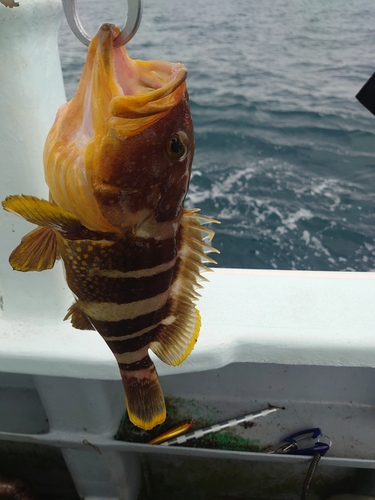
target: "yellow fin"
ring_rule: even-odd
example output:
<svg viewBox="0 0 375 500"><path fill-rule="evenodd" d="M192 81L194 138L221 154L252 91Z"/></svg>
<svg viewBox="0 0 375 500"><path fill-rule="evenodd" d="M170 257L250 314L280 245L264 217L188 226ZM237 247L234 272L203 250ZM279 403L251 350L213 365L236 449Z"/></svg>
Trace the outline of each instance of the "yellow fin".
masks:
<svg viewBox="0 0 375 500"><path fill-rule="evenodd" d="M208 262L217 264L214 260L206 256L207 251L221 253L206 242L211 242L214 235L212 229L205 228L203 224L218 222L205 216L197 214L198 209L190 209L184 211L181 221L181 246L179 250L179 267L177 276L171 288L171 305L168 316L164 319L154 340L150 345L150 349L165 363L176 366L183 362L189 355L193 349L198 338L201 325L201 318L199 312L194 303L200 295L196 290L203 287L197 282L209 281L200 274L204 271L212 271L204 264Z"/></svg>
<svg viewBox="0 0 375 500"><path fill-rule="evenodd" d="M77 329L82 330L96 330L91 323L88 318L82 311L79 307L79 305L76 301L68 310L67 314L64 318L64 321L70 318L72 326Z"/></svg>
<svg viewBox="0 0 375 500"><path fill-rule="evenodd" d="M166 415L166 411L164 397L156 370L155 365L150 361L150 366L144 369L131 371L121 369L121 365L119 365L125 393L127 410L130 421L135 425L145 430L149 430L165 421Z"/></svg>
<svg viewBox="0 0 375 500"><path fill-rule="evenodd" d="M193 349L195 345L199 335L201 324L201 319L199 311L193 306L179 303L176 311L177 317L170 316L167 320L170 318L171 323L160 330L155 339L150 345L150 349L165 363L174 366L181 364L189 355Z"/></svg>
<svg viewBox="0 0 375 500"><path fill-rule="evenodd" d="M196 308L194 303L200 295L196 290L202 287L198 281L209 281L201 276L201 272L211 270L203 264L207 262L215 263L215 261L206 256L207 252L219 252L208 244L206 240L211 241L215 233L210 229L205 228L203 224L217 221L197 214L197 209L185 210L181 222L181 246L179 250L179 266L177 276L171 288L171 297L172 303L168 317L163 320L160 328L154 340L150 345L151 350L165 363L176 366L183 362L193 349L198 338L201 325L201 320L199 312Z"/></svg>
<svg viewBox="0 0 375 500"><path fill-rule="evenodd" d="M22 239L21 242L11 254L9 260L10 264L15 270L23 272L32 271L41 271L53 268L55 261L59 258L57 245L56 236L53 230L48 228L40 227L25 235Z"/></svg>
<svg viewBox="0 0 375 500"><path fill-rule="evenodd" d="M82 226L78 218L66 211L54 205L48 201L31 196L25 195L13 195L8 197L2 202L3 208L7 211L12 212L32 223L55 230L65 232L72 232L82 229Z"/></svg>

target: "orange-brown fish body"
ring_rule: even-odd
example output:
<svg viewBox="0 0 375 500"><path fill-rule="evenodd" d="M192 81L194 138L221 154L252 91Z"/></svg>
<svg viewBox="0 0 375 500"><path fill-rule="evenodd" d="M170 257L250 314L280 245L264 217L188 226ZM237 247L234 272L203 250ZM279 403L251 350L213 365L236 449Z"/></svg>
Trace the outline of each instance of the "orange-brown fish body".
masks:
<svg viewBox="0 0 375 500"><path fill-rule="evenodd" d="M123 48L113 49L113 39L119 30L111 25L103 25L91 43L79 87L74 98L60 109L46 142L44 157L46 180L50 190L50 202L29 196L10 196L3 203L5 209L14 212L40 227L24 237L9 259L13 267L22 271L49 269L60 255L63 261L68 284L77 299L68 313L74 327L82 329L97 329L116 357L123 381L129 416L133 423L148 430L165 420L165 403L155 367L148 353L149 348L167 364L178 365L189 355L198 337L200 326L200 315L195 306L197 282L206 262L214 262L205 254L213 249L205 240L211 241L214 232L201 225L211 220L197 214L197 210L184 210L183 203L188 187L194 148L193 129L185 83L186 71L182 65L152 61L132 61Z"/></svg>

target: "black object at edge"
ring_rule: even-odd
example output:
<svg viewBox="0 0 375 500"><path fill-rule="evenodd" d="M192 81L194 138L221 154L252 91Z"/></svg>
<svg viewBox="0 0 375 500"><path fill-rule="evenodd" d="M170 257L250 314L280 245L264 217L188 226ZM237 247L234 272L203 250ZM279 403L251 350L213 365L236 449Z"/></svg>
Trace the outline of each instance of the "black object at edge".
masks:
<svg viewBox="0 0 375 500"><path fill-rule="evenodd" d="M356 95L356 99L367 109L375 116L375 72Z"/></svg>

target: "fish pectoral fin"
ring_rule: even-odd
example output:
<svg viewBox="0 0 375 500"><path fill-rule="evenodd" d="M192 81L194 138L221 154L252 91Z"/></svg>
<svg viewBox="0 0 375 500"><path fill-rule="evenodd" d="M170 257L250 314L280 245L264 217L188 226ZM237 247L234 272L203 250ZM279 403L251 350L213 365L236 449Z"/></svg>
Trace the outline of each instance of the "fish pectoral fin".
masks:
<svg viewBox="0 0 375 500"><path fill-rule="evenodd" d="M45 227L39 227L23 237L20 244L13 251L10 256L9 261L14 270L23 272L34 271L41 271L53 268L55 262L59 257L56 236L53 230Z"/></svg>
<svg viewBox="0 0 375 500"><path fill-rule="evenodd" d="M86 315L80 308L78 302L76 302L69 308L65 318L64 316L64 321L70 318L72 326L77 329L82 330L95 330L95 329Z"/></svg>
<svg viewBox="0 0 375 500"><path fill-rule="evenodd" d="M66 211L49 202L49 201L32 196L26 195L10 195L2 203L3 208L8 212L12 212L30 222L40 226L63 232L73 232L82 229L82 225L77 217Z"/></svg>
<svg viewBox="0 0 375 500"><path fill-rule="evenodd" d="M163 321L170 323L161 327L154 340L150 345L150 349L165 363L174 366L181 364L186 359L193 349L197 341L199 335L201 324L201 318L198 310L192 303L180 303L177 307L176 316L170 316Z"/></svg>

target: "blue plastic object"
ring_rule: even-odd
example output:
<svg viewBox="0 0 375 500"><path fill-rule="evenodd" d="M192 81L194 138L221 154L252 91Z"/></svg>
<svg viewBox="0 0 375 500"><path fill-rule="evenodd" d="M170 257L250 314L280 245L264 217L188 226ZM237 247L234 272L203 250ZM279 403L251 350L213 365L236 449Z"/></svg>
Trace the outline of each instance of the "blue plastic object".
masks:
<svg viewBox="0 0 375 500"><path fill-rule="evenodd" d="M330 449L331 442L327 443L319 440L319 438L326 438L323 434L320 428L312 428L295 433L289 436L282 441L283 444L278 448L277 453L283 453L299 455L314 455L316 454L323 455Z"/></svg>

